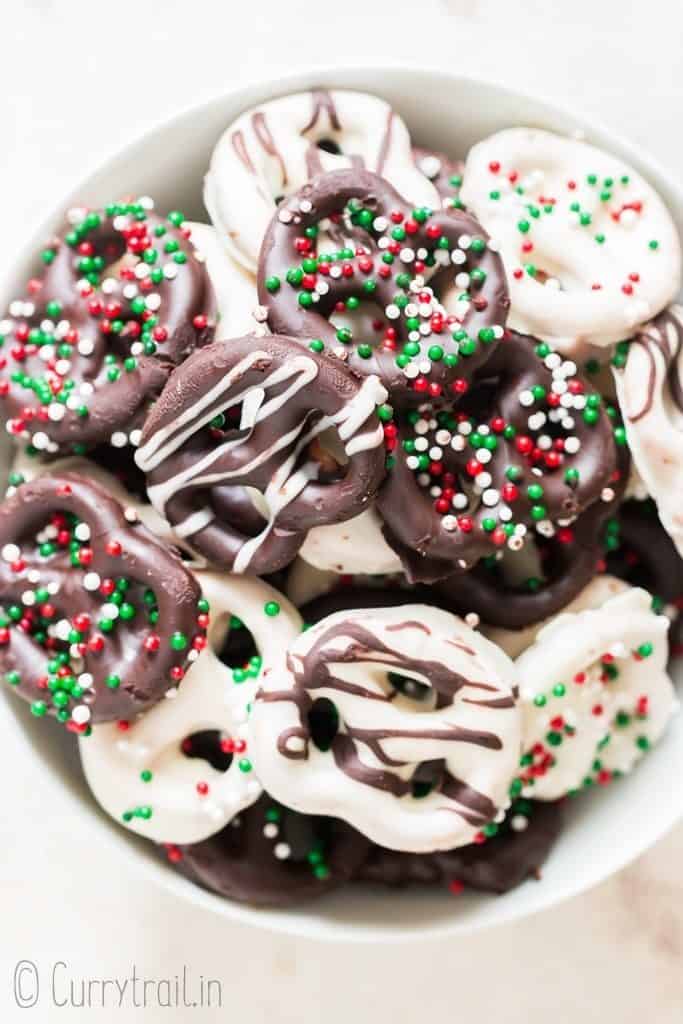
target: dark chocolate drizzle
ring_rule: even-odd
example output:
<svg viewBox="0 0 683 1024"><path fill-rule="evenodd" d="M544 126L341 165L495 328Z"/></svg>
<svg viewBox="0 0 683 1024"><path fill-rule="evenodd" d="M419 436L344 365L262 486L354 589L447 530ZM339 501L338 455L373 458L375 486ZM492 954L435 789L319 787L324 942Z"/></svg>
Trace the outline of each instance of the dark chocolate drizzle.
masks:
<svg viewBox="0 0 683 1024"><path fill-rule="evenodd" d="M231 138L231 144L238 158L245 168L252 174L256 174L255 168L248 151L246 145L243 132L239 130L232 133Z"/></svg>
<svg viewBox="0 0 683 1024"><path fill-rule="evenodd" d="M286 163L282 154L276 145L269 127L267 121L266 115L261 111L255 111L251 117L253 131L259 143L265 152L270 156L276 159L280 167L282 188L286 188L288 183L288 176Z"/></svg>
<svg viewBox="0 0 683 1024"><path fill-rule="evenodd" d="M678 409L683 413L683 388L679 368L679 355L683 338L683 322L677 307L669 307L641 329L632 340L630 344L639 346L645 352L648 362L648 373L646 397L641 409L627 417L630 423L636 423L650 412L655 394L657 371L655 352L659 351L664 361L666 385L673 401Z"/></svg>
<svg viewBox="0 0 683 1024"><path fill-rule="evenodd" d="M342 127L334 101L329 91L321 89L311 90L312 111L310 120L301 130L301 135L304 135L318 126L318 123L323 113L327 115L331 128L336 131L341 131Z"/></svg>

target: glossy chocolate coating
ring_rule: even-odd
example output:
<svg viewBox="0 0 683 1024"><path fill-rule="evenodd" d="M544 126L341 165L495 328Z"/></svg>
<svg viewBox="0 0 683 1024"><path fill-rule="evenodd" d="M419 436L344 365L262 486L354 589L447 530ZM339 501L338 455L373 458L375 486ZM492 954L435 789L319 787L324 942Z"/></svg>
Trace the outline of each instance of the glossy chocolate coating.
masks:
<svg viewBox="0 0 683 1024"><path fill-rule="evenodd" d="M178 869L192 880L224 897L257 906L288 906L316 899L348 881L359 869L367 857L370 846L369 841L349 826L335 819L302 815L279 804L265 794L218 834L200 843L178 847L181 857L177 862Z"/></svg>
<svg viewBox="0 0 683 1024"><path fill-rule="evenodd" d="M473 354L451 366L445 358L433 361L426 378L443 393L457 377L469 379L487 360L497 345L494 338L479 339L479 331L505 325L509 303L505 274L500 257L485 245L481 251L458 248L459 240L475 238L485 244L488 237L476 220L460 210L432 212L423 224L413 220L414 209L383 178L359 168L321 174L284 202L272 219L261 250L258 281L259 299L268 311L268 323L274 331L304 339L320 338L331 351L343 350L348 365L359 375L377 374L396 404L413 404L424 399L424 393L416 390L397 362L397 354L410 339L409 319L399 315L392 323L399 346L374 345L365 355L354 346L340 346L336 329L328 320L338 302L354 298L368 298L362 282L374 282L371 300L383 310L395 303L397 293L412 294L395 279L407 270L414 276L415 270L399 258L388 273L378 242L384 232L373 225L361 231L362 242L347 262L351 274L325 275L325 291L313 306L302 306L295 288L287 279L288 270L302 262L297 240L324 219L335 218L354 202L391 226L393 213L412 226L401 244L415 254L419 249L432 254L441 238L449 252L459 252L457 267L437 272L430 283L454 281L457 271L480 272L481 280L472 277L470 304L461 326L477 344ZM430 339L441 346L446 356L457 356L458 346L447 329ZM269 290L266 283L274 278L281 282L275 291ZM354 236L360 228L351 221Z"/></svg>
<svg viewBox="0 0 683 1024"><path fill-rule="evenodd" d="M147 472L148 490L153 501L155 489L165 493L164 514L176 528L206 510L206 521L197 530L182 530L191 546L217 565L231 570L249 538L264 535L248 565L248 571L262 575L283 567L293 559L309 528L354 517L373 499L384 474L384 450L373 399L360 392L372 383L360 384L339 361L302 350L295 340L276 336L216 342L194 354L175 372L146 422L137 461ZM314 441L325 422L341 424L333 429L343 431L342 416L360 408L350 443L359 442L343 467L329 477L318 456L311 454L305 438ZM271 495L277 507L270 531L264 532L266 521L247 496L246 486ZM310 476L290 501L279 501L288 481L299 469ZM244 410L242 398L248 395L259 402L254 422L243 426ZM238 418L215 427L216 419L237 411ZM160 455L151 450L158 444Z"/></svg>
<svg viewBox="0 0 683 1024"><path fill-rule="evenodd" d="M110 441L112 434L138 428L151 401L162 389L173 367L213 337L216 317L215 295L208 275L179 221L166 221L136 204L87 214L78 226L67 228L44 247L42 271L29 282L26 298L10 305L7 336L14 344L3 375L7 388L3 396L5 414L16 437L34 439L45 434L56 449L39 444L45 454L63 454ZM17 369L26 376L26 384L12 379ZM145 276L134 273L137 267L147 268ZM57 399L68 396L66 404Z"/></svg>
<svg viewBox="0 0 683 1024"><path fill-rule="evenodd" d="M539 878L541 869L562 828L563 806L561 802L551 803L530 803L528 823L524 831L516 831L506 824L498 834L481 844L475 844L450 851L421 854L403 853L375 846L354 880L397 887L416 885L447 885L459 883L470 889L495 894L504 894L532 877Z"/></svg>
<svg viewBox="0 0 683 1024"><path fill-rule="evenodd" d="M44 703L49 713L86 705L92 723L131 718L160 700L181 678L194 638L205 634L197 622L200 589L193 575L170 549L158 542L142 525L128 522L120 505L102 488L77 475L65 473L58 477L44 476L22 485L0 507L0 598L9 618L5 641L0 648L0 671L10 683L12 673L19 673L12 687L25 700ZM69 689L69 700L59 703L48 682L66 676L76 685L83 674L93 677L89 686L82 684L82 694ZM77 631L75 637L61 631L60 623ZM76 540L84 529L84 541Z"/></svg>
<svg viewBox="0 0 683 1024"><path fill-rule="evenodd" d="M599 502L602 492L611 482L617 466L617 452L610 421L603 408L597 409L595 422L586 423L580 413L572 416L571 436L580 447L574 454L537 447L542 436L564 443L563 429L557 429L545 411L536 431L528 427L534 407L522 403L520 396L529 396L535 404L558 399L552 371L537 352L537 341L508 331L480 374L478 382L454 409L448 434L461 443L460 449L439 440L442 432L441 412L423 414L424 421L436 414L437 426L415 437L409 419L400 417L395 463L379 494L378 509L384 521L384 536L403 562L405 572L412 581L429 583L449 576L456 570L471 569L479 559L495 554L506 537L484 528L511 488L514 496L507 501L512 521L534 531L540 508L544 519L554 524L570 521ZM428 486L420 483L419 474L409 467L404 445L417 443L426 438L430 452L436 445L442 453L438 460L439 472L430 482L439 486L450 473L454 490L468 495L468 506L457 517L440 512ZM477 498L470 469L474 452L467 440L479 432L481 423L495 446L476 471L490 475L489 494L492 488L498 498L493 508ZM574 373L570 381L579 394L600 401L583 378ZM456 415L468 417L472 435L457 437ZM567 471L576 472L576 479L568 482ZM544 397L533 400L532 388ZM547 463L551 455L557 458L556 466ZM588 531L589 519L581 532L583 536ZM522 442L528 443L528 450L519 448Z"/></svg>

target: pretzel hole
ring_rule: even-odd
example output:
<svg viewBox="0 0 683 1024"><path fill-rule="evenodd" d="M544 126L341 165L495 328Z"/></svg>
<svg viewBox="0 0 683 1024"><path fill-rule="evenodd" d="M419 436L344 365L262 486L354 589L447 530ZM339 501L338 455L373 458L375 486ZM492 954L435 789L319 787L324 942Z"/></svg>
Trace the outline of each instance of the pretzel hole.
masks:
<svg viewBox="0 0 683 1024"><path fill-rule="evenodd" d="M433 688L427 684L409 676L391 671L387 673L387 681L393 694L399 694L411 701L420 704L424 704L431 701L433 696Z"/></svg>
<svg viewBox="0 0 683 1024"><path fill-rule="evenodd" d="M340 479L344 476L348 459L335 429L331 428L319 435L307 446L306 459L318 464L318 471L317 480L321 483L330 483Z"/></svg>
<svg viewBox="0 0 683 1024"><path fill-rule="evenodd" d="M235 616L230 616L228 633L218 653L220 661L235 672L243 671L247 673L254 669L258 658L258 650L253 635L245 624Z"/></svg>
<svg viewBox="0 0 683 1024"><path fill-rule="evenodd" d="M316 748L323 752L329 751L339 730L339 713L333 702L327 698L318 698L314 702L308 713L307 719L309 735Z"/></svg>
<svg viewBox="0 0 683 1024"><path fill-rule="evenodd" d="M414 799L422 799L428 796L432 792L438 789L442 781L445 770L445 764L442 758L437 760L424 762L418 765L411 780L411 792Z"/></svg>
<svg viewBox="0 0 683 1024"><path fill-rule="evenodd" d="M230 768L233 759L232 742L226 734L217 730L203 730L187 736L181 743L181 751L185 757L192 759L200 759L209 763L216 771L225 772Z"/></svg>
<svg viewBox="0 0 683 1024"><path fill-rule="evenodd" d="M322 138L316 141L316 148L333 155L342 155L342 149L336 141L330 138Z"/></svg>

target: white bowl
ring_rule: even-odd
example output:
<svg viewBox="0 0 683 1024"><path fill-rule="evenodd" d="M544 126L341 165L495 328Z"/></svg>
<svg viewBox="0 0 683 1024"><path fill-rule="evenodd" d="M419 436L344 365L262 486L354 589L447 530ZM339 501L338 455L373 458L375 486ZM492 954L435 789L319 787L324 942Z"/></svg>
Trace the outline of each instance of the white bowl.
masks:
<svg viewBox="0 0 683 1024"><path fill-rule="evenodd" d="M454 898L440 889L397 892L353 885L300 910L260 910L223 900L187 882L161 860L153 846L125 831L98 809L81 776L75 742L66 732L31 717L26 704L7 694L5 705L15 718L26 743L26 756L42 758L46 768L46 797L60 801L72 832L82 829L83 841L110 842L120 857L137 866L181 899L236 920L281 932L329 940L385 942L460 934L515 919L548 907L598 883L644 851L674 825L683 813L683 716L675 720L661 744L644 759L631 778L597 793L586 794L570 804L567 825L544 869L542 882L531 881L501 898L467 895ZM382 66L370 68L317 69L245 87L178 115L131 143L81 183L47 222L35 231L18 257L14 279L3 282L1 302L3 309L25 281L35 253L71 205L100 205L128 193L154 195L160 209L181 208L190 219L207 219L202 202L202 180L216 139L237 114L256 103L290 91L314 86L352 88L378 93L398 109L409 125L415 142L459 156L481 137L511 125L530 125L566 133L583 132L589 140L625 158L659 190L683 230L683 188L651 158L604 129L559 108L501 86L445 72ZM58 792L48 793L54 779Z"/></svg>

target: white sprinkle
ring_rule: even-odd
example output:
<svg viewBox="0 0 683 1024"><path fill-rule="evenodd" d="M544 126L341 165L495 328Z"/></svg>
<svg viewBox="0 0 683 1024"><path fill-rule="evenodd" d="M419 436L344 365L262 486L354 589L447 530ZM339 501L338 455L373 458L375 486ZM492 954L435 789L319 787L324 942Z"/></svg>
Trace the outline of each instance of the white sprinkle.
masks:
<svg viewBox="0 0 683 1024"><path fill-rule="evenodd" d="M285 860L289 858L291 854L291 847L285 842L276 844L273 851L276 858L280 860Z"/></svg>
<svg viewBox="0 0 683 1024"><path fill-rule="evenodd" d="M71 717L74 722L78 724L84 724L89 721L91 714L90 709L84 704L79 704L71 711Z"/></svg>
<svg viewBox="0 0 683 1024"><path fill-rule="evenodd" d="M66 407L60 403L51 403L48 408L48 415L51 420L57 422L63 419L66 413Z"/></svg>
<svg viewBox="0 0 683 1024"><path fill-rule="evenodd" d="M6 562L10 563L19 559L21 553L19 547L15 544L7 543L9 544L4 545L1 552L2 558Z"/></svg>
<svg viewBox="0 0 683 1024"><path fill-rule="evenodd" d="M267 838L272 839L276 837L279 833L279 829L276 823L267 823L263 829L263 835Z"/></svg>
<svg viewBox="0 0 683 1024"><path fill-rule="evenodd" d="M111 436L110 440L113 447L118 448L122 448L126 446L128 442L128 438L124 431L115 431Z"/></svg>
<svg viewBox="0 0 683 1024"><path fill-rule="evenodd" d="M539 411L528 417L528 426L531 431L535 431L540 429L545 425L547 418L545 412Z"/></svg>
<svg viewBox="0 0 683 1024"><path fill-rule="evenodd" d="M528 826L528 818L522 815L514 815L511 819L510 824L513 831L517 832L521 832L525 830Z"/></svg>
<svg viewBox="0 0 683 1024"><path fill-rule="evenodd" d="M101 613L104 618L113 619L117 619L119 615L119 607L112 603L104 603L101 609Z"/></svg>
<svg viewBox="0 0 683 1024"><path fill-rule="evenodd" d="M85 523L80 523L75 527L74 534L75 538L80 541L84 542L89 540L91 534L90 527Z"/></svg>
<svg viewBox="0 0 683 1024"><path fill-rule="evenodd" d="M93 340L84 338L78 341L78 353L84 356L90 356L94 351L95 346Z"/></svg>
<svg viewBox="0 0 683 1024"><path fill-rule="evenodd" d="M449 515L445 515L441 521L444 529L448 532L455 532L458 528L457 517Z"/></svg>
<svg viewBox="0 0 683 1024"><path fill-rule="evenodd" d="M86 590L90 591L94 591L99 588L101 581L99 574L95 572L88 572L83 579L83 585Z"/></svg>

